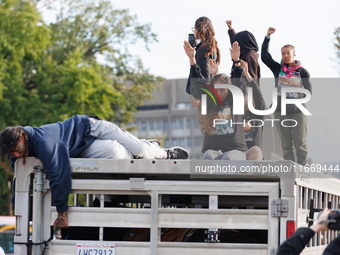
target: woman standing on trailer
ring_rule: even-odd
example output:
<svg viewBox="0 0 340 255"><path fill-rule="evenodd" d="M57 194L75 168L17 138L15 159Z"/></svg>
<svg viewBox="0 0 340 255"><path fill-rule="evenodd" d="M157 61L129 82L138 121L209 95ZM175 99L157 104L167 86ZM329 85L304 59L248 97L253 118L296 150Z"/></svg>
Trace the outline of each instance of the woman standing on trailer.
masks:
<svg viewBox="0 0 340 255"><path fill-rule="evenodd" d="M275 85L278 90L278 104L274 115L275 119L279 119L280 121L275 123L280 136L283 152L284 159L295 161L293 146L295 146L297 158L297 163L304 165L307 165L307 146L306 142L307 128L307 118L295 104L288 104L286 107L286 115L281 116L281 88L301 88L303 87L311 92L312 88L311 84L309 80L310 74L305 68L303 68L300 61L294 60L295 54L295 50L294 46L288 44L283 46L281 49L282 59L280 63L274 61L268 50L269 47L270 37L276 30L274 27L269 27L266 36L262 45L261 58L264 63L271 69L275 78ZM287 98L303 98L303 93L291 92L284 95ZM286 125L291 127L284 127L279 124L285 119L291 119L296 121L289 124L286 120ZM295 122L298 125L294 126Z"/></svg>
<svg viewBox="0 0 340 255"><path fill-rule="evenodd" d="M205 17L199 17L195 22L195 26L191 29L193 30L196 41L199 40L199 43L194 47L191 46L188 41L184 41L184 49L189 58L190 66L194 66L198 69L194 72L198 74L199 78L212 78L211 74L207 65L208 65L210 59L215 60L218 65L220 62L220 51L217 42L215 38L215 33L211 22L209 18ZM197 91L192 83L191 79L197 77L193 77L193 71L191 67L187 83L186 90L187 93L193 96L191 103L191 107L198 107L200 104L200 95ZM202 129L201 120L199 119L202 135L204 132Z"/></svg>

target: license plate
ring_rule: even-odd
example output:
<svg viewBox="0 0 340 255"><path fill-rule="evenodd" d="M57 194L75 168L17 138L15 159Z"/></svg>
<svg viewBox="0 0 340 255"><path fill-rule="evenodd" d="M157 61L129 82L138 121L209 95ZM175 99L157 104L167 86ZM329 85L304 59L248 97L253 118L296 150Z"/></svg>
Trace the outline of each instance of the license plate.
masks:
<svg viewBox="0 0 340 255"><path fill-rule="evenodd" d="M113 242L100 242L102 241L96 242L91 242L85 241L87 242L77 242L76 245L76 255L115 255L115 243Z"/></svg>

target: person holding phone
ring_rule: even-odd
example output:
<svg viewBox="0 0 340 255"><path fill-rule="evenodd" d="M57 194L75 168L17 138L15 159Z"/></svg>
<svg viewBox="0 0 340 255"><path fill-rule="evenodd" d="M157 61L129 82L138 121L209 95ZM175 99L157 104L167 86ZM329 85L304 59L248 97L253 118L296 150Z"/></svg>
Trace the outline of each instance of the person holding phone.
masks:
<svg viewBox="0 0 340 255"><path fill-rule="evenodd" d="M313 225L308 228L299 228L291 237L281 244L278 251L278 255L296 255L300 254L313 236L317 233L329 230L327 223L328 216L331 210L326 207L321 213L317 220ZM334 239L333 239L323 252L323 255L334 255L340 253L340 234Z"/></svg>
<svg viewBox="0 0 340 255"><path fill-rule="evenodd" d="M194 72L199 74L199 78L205 78L209 79L212 78L209 70L208 65L210 59L215 60L218 65L220 62L220 52L217 41L215 37L215 33L210 19L206 17L199 17L195 22L195 26L191 29L193 30L195 39L200 42L193 48L188 41L184 41L184 45L183 46L186 54L189 58L190 66L194 66L198 69ZM198 107L200 104L200 94L195 90L194 86L190 82L193 77L193 72L191 67L187 83L186 90L187 93L193 96L191 103L191 107ZM204 132L201 127L202 135ZM200 118L199 121L201 123Z"/></svg>
<svg viewBox="0 0 340 255"><path fill-rule="evenodd" d="M244 129L242 125L234 125L230 123L241 123L245 116L243 115L234 115L233 106L233 96L227 88L215 88L215 89L221 100L222 104L214 104L213 100L209 97L207 99L207 114L203 115L199 111L199 116L204 120L203 123L205 132L204 137L204 142L202 152L204 153L202 159L219 160L262 160L262 150L257 145L247 149ZM259 94L254 102L255 106L265 104L259 87L250 75L248 71L248 64L242 60L236 63L232 75L233 77L237 77L237 79L232 79L228 76L224 74L219 74L213 77L210 83L210 86L215 87L216 84L231 84L239 87L245 96L245 100L244 104L245 108L245 114L247 111L247 86L252 87L255 96ZM240 48L237 42L234 42L230 51L231 59L239 59L240 52ZM210 60L209 67L211 73L218 73L218 67L214 60ZM194 77L198 75L194 73ZM225 120L228 120L227 124Z"/></svg>

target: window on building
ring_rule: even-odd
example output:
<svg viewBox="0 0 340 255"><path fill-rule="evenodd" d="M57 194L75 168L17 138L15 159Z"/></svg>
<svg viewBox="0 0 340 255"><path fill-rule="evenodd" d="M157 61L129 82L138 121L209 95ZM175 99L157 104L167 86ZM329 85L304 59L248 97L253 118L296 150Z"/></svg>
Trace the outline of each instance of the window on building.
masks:
<svg viewBox="0 0 340 255"><path fill-rule="evenodd" d="M179 145L181 147L185 147L185 139L184 138L180 138Z"/></svg>
<svg viewBox="0 0 340 255"><path fill-rule="evenodd" d="M198 119L195 119L194 122L194 127L195 129L199 129L200 128L199 125Z"/></svg>
<svg viewBox="0 0 340 255"><path fill-rule="evenodd" d="M199 137L195 137L195 146L202 146L201 142L201 138Z"/></svg>
<svg viewBox="0 0 340 255"><path fill-rule="evenodd" d="M185 120L181 119L179 121L179 129L184 129L184 121Z"/></svg>
<svg viewBox="0 0 340 255"><path fill-rule="evenodd" d="M167 148L171 147L170 146L169 139L165 139L164 143L164 147Z"/></svg>
<svg viewBox="0 0 340 255"><path fill-rule="evenodd" d="M190 147L191 145L191 139L189 138L187 138L187 146Z"/></svg>
<svg viewBox="0 0 340 255"><path fill-rule="evenodd" d="M178 146L178 142L176 138L174 139L172 139L172 146Z"/></svg>
<svg viewBox="0 0 340 255"><path fill-rule="evenodd" d="M157 121L156 124L156 126L157 130L161 130L162 128L162 122L161 121Z"/></svg>
<svg viewBox="0 0 340 255"><path fill-rule="evenodd" d="M172 130L176 130L177 128L177 120L172 120Z"/></svg>
<svg viewBox="0 0 340 255"><path fill-rule="evenodd" d="M191 120L189 119L187 119L186 124L186 128L189 129L190 129L191 125Z"/></svg>
<svg viewBox="0 0 340 255"><path fill-rule="evenodd" d="M167 120L165 120L163 124L164 124L164 131L167 131L169 129L169 125Z"/></svg>
<svg viewBox="0 0 340 255"><path fill-rule="evenodd" d="M152 120L149 124L149 130L152 131L154 130L154 123Z"/></svg>
<svg viewBox="0 0 340 255"><path fill-rule="evenodd" d="M176 109L190 109L191 105L191 102L180 102L182 103L177 103L176 105Z"/></svg>
<svg viewBox="0 0 340 255"><path fill-rule="evenodd" d="M141 123L142 131L146 131L147 129L147 127L146 122L143 122Z"/></svg>

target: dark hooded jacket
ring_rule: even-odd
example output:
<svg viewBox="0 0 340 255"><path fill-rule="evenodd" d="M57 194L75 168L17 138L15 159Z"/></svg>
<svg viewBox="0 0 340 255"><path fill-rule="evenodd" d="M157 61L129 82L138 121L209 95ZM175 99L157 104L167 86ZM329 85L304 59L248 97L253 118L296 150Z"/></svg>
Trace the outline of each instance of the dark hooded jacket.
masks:
<svg viewBox="0 0 340 255"><path fill-rule="evenodd" d="M233 28L232 30L228 30L231 46L236 40L239 44L240 48L240 59L248 63L248 71L251 77L256 81L257 85L260 85L260 67L258 61L259 55L257 52L259 49L257 42L254 36L251 32L247 31L242 31L237 34ZM263 128L258 120L252 123L255 127L248 127L248 130L245 130L246 140L248 150L255 145L262 149L262 144L263 136L262 138ZM256 89L255 90L253 86L254 92L253 96L256 107L255 108L259 110L265 110L265 103L260 89ZM264 116L247 116L246 121L254 118L257 119L263 119ZM236 68L233 63L231 76L234 78L239 78L234 76L233 70Z"/></svg>
<svg viewBox="0 0 340 255"><path fill-rule="evenodd" d="M260 85L260 67L258 61L259 56L257 52L259 49L257 42L253 34L247 30L236 33L234 29L230 29L232 30L228 30L228 35L229 34L231 45L236 41L239 43L241 52L240 53L240 59L248 63L248 71L251 77L255 80L258 85ZM236 67L234 65L233 63L232 70Z"/></svg>
<svg viewBox="0 0 340 255"><path fill-rule="evenodd" d="M53 202L56 207L58 212L63 212L68 210L68 199L71 187L71 182L70 159L77 157L94 142L95 138L96 137L90 136L91 128L88 116L82 115L76 115L66 121L44 125L40 127L32 127L28 126L22 127L28 138L29 157L35 157L40 159L46 171L47 177L53 198ZM15 169L14 167L17 159L11 156L10 162L13 173Z"/></svg>

